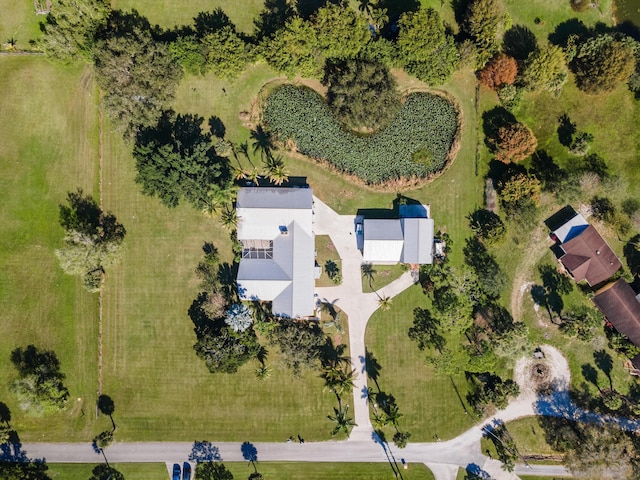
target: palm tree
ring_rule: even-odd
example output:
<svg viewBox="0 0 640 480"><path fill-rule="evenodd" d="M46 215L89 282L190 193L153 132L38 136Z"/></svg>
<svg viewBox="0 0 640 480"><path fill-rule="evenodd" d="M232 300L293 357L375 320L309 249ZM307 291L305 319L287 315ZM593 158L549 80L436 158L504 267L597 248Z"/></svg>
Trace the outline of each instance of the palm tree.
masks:
<svg viewBox="0 0 640 480"><path fill-rule="evenodd" d="M371 1L372 0L359 0L358 10L362 13L366 15L370 15L374 6Z"/></svg>
<svg viewBox="0 0 640 480"><path fill-rule="evenodd" d="M372 419L372 423L376 430L381 430L388 422L388 417L383 413L385 412L375 411Z"/></svg>
<svg viewBox="0 0 640 480"><path fill-rule="evenodd" d="M279 185L283 183L288 180L289 176L288 172L283 164L279 164L269 173L269 178L274 184Z"/></svg>
<svg viewBox="0 0 640 480"><path fill-rule="evenodd" d="M235 209L226 204L224 206L220 215L220 219L222 226L230 232L236 230L238 223L238 218Z"/></svg>
<svg viewBox="0 0 640 480"><path fill-rule="evenodd" d="M388 311L391 307L392 301L393 301L391 297L385 296L384 297L384 293L382 297L378 296L378 305L380 309L384 311Z"/></svg>
<svg viewBox="0 0 640 480"><path fill-rule="evenodd" d="M106 464L109 465L104 450L108 447L113 443L114 439L113 431L104 431L97 435L93 440L93 446L97 453L102 453Z"/></svg>
<svg viewBox="0 0 640 480"><path fill-rule="evenodd" d="M260 380L265 380L271 376L271 373L272 369L268 365L262 364L255 369L255 373L256 377Z"/></svg>
<svg viewBox="0 0 640 480"><path fill-rule="evenodd" d="M331 433L332 436L336 435L338 432L343 431L347 436L352 428L357 425L352 418L347 417L349 406L350 405L346 405L344 411L341 410L334 407L334 415L328 415L327 418L336 423Z"/></svg>
<svg viewBox="0 0 640 480"><path fill-rule="evenodd" d="M251 170L245 170L241 166L237 167L233 167L233 171L234 179L237 180L243 180L248 178L250 171Z"/></svg>
<svg viewBox="0 0 640 480"><path fill-rule="evenodd" d="M249 172L248 170L247 179L250 180L256 187L259 183L259 179L262 177L261 176L260 172L257 167L253 167Z"/></svg>
<svg viewBox="0 0 640 480"><path fill-rule="evenodd" d="M269 156L263 160L265 174L275 185L280 185L288 179L288 173L286 170L282 157L278 156L278 157Z"/></svg>
<svg viewBox="0 0 640 480"><path fill-rule="evenodd" d="M395 402L389 404L385 410L385 412L388 422L392 424L398 432L398 420L404 415L399 412L399 408Z"/></svg>
<svg viewBox="0 0 640 480"><path fill-rule="evenodd" d="M369 263L364 263L361 265L361 269L363 277L364 278L368 280L368 283L371 290L374 291L372 284L374 277L374 276L377 272L373 267L373 265Z"/></svg>
<svg viewBox="0 0 640 480"><path fill-rule="evenodd" d="M384 26L388 24L389 20L388 12L386 8L374 8L371 14L372 23L377 34L384 28Z"/></svg>
<svg viewBox="0 0 640 480"><path fill-rule="evenodd" d="M264 160L265 156L269 159L272 155L272 151L275 147L271 133L263 128L262 125L257 125L256 130L251 131L250 137L254 141L252 142L253 150L253 154L260 152L261 159Z"/></svg>
<svg viewBox="0 0 640 480"><path fill-rule="evenodd" d="M325 369L321 376L325 381L325 389L332 391L336 396L339 406L340 411L341 409L341 396L351 391L354 387L354 382L357 375L355 369L347 369L341 368L336 364Z"/></svg>

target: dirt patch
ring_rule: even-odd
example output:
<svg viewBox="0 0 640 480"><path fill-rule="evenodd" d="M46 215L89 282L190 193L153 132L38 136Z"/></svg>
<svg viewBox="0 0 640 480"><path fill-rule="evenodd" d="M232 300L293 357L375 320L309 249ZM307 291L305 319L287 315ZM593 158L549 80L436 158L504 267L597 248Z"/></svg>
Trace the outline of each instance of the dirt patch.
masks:
<svg viewBox="0 0 640 480"><path fill-rule="evenodd" d="M530 281L530 276L534 266L546 252L547 244L544 240L544 230L543 226L538 226L531 236L527 245L523 250L524 254L520 263L516 269L511 296L511 311L514 321L521 321L522 313L522 303L524 295L534 283Z"/></svg>

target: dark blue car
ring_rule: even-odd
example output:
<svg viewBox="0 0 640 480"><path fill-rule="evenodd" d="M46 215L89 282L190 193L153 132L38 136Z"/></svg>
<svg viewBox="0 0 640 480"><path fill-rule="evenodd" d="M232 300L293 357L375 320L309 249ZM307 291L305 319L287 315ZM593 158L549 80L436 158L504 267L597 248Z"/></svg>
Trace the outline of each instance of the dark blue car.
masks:
<svg viewBox="0 0 640 480"><path fill-rule="evenodd" d="M173 466L173 475L172 480L181 480L181 468L179 464L175 463Z"/></svg>
<svg viewBox="0 0 640 480"><path fill-rule="evenodd" d="M190 463L186 462L184 462L183 465L183 471L182 480L191 480L191 467Z"/></svg>

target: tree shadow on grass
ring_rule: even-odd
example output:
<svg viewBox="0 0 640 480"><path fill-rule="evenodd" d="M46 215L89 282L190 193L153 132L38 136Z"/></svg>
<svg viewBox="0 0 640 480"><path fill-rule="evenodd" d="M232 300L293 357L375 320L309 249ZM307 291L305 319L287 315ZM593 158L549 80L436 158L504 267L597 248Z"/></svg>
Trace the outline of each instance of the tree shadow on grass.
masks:
<svg viewBox="0 0 640 480"><path fill-rule="evenodd" d="M100 411L105 415L109 416L112 423L113 431L117 430L116 429L116 425L113 418L113 414L115 410L115 406L114 402L110 396L102 394L98 398L97 406Z"/></svg>
<svg viewBox="0 0 640 480"><path fill-rule="evenodd" d="M567 113L565 113L558 118L558 124L557 132L559 141L563 146L568 147L573 143L573 137L577 131L577 127L575 123L571 121L571 120Z"/></svg>
<svg viewBox="0 0 640 480"><path fill-rule="evenodd" d="M569 37L576 34L579 38L583 38L589 34L589 30L585 24L580 20L576 18L572 18L559 24L553 32L548 37L549 42L557 46L566 47Z"/></svg>
<svg viewBox="0 0 640 480"><path fill-rule="evenodd" d="M517 60L522 61L526 60L529 54L538 49L537 40L533 32L527 27L523 25L514 25L504 33L503 44L503 49L506 54L511 56Z"/></svg>
<svg viewBox="0 0 640 480"><path fill-rule="evenodd" d="M380 389L378 383L379 377L382 367L371 351L365 347L365 357L359 357L362 364L362 368L361 372L366 373L368 378L372 380L376 385L379 391Z"/></svg>
<svg viewBox="0 0 640 480"><path fill-rule="evenodd" d="M636 276L640 275L640 234L637 234L629 240L625 246L623 247L623 251L626 262L631 273Z"/></svg>
<svg viewBox="0 0 640 480"><path fill-rule="evenodd" d="M264 8L254 22L255 27L254 36L258 39L270 37L285 25L287 20L295 14L295 11L287 0L265 0Z"/></svg>
<svg viewBox="0 0 640 480"><path fill-rule="evenodd" d="M9 408L4 402L0 402L0 422L4 422L8 428L9 427L10 427L11 416L11 412Z"/></svg>
<svg viewBox="0 0 640 480"><path fill-rule="evenodd" d="M300 17L307 20L313 15L321 8L329 4L339 4L341 0L296 0L296 9Z"/></svg>
<svg viewBox="0 0 640 480"><path fill-rule="evenodd" d="M235 26L230 19L222 9L218 7L211 12L199 12L194 19L194 25L197 37L203 37L208 34L214 33L219 30L227 26L230 26L235 29Z"/></svg>
<svg viewBox="0 0 640 480"><path fill-rule="evenodd" d="M500 128L515 123L517 118L510 112L502 106L497 106L492 109L484 112L482 115L483 131L485 138L485 143L491 151L495 151L495 141Z"/></svg>
<svg viewBox="0 0 640 480"><path fill-rule="evenodd" d="M612 379L611 375L613 368L613 357L604 350L602 349L594 352L593 356L597 367L604 373L607 378L609 382L610 387L613 391Z"/></svg>

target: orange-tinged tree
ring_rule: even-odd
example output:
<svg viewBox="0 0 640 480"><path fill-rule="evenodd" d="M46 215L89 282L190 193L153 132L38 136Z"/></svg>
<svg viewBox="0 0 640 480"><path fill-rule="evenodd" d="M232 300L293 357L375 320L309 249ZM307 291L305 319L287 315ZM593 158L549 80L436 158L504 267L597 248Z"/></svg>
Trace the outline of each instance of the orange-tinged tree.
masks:
<svg viewBox="0 0 640 480"><path fill-rule="evenodd" d="M493 90L496 90L505 85L510 85L514 83L518 72L517 63L515 59L505 54L500 54L491 59L487 64L478 74L478 78L481 84Z"/></svg>
<svg viewBox="0 0 640 480"><path fill-rule="evenodd" d="M499 128L495 142L495 158L500 161L507 163L511 161L516 162L520 161L530 156L534 153L537 146L537 139L531 130L525 125L519 122L517 122Z"/></svg>

